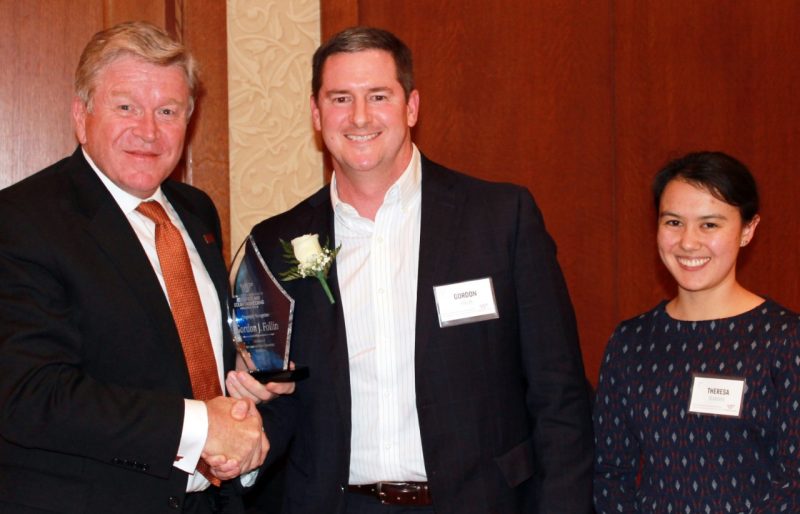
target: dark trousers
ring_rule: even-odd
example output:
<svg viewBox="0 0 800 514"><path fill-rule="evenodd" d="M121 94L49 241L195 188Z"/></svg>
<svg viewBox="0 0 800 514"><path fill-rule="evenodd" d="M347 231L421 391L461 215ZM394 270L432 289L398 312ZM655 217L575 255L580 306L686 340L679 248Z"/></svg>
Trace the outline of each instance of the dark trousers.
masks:
<svg viewBox="0 0 800 514"><path fill-rule="evenodd" d="M206 490L201 492L190 493L186 495L182 507L183 514L244 514L242 502L238 492L232 484L223 484L222 489L212 486Z"/></svg>

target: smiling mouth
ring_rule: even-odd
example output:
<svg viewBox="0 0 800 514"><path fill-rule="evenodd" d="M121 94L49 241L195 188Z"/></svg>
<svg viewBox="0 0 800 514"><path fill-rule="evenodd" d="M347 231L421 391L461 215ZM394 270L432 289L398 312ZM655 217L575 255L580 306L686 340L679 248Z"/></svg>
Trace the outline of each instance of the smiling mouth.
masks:
<svg viewBox="0 0 800 514"><path fill-rule="evenodd" d="M375 132L375 133L360 135L352 134L348 134L344 136L349 140L356 142L366 142L371 140L377 137L381 132Z"/></svg>
<svg viewBox="0 0 800 514"><path fill-rule="evenodd" d="M139 150L128 150L127 153L132 156L137 157L154 157L158 155L158 153Z"/></svg>
<svg viewBox="0 0 800 514"><path fill-rule="evenodd" d="M710 261L711 259L710 257L694 258L682 258L678 257L676 259L678 263L682 266L686 268L697 268L701 267Z"/></svg>

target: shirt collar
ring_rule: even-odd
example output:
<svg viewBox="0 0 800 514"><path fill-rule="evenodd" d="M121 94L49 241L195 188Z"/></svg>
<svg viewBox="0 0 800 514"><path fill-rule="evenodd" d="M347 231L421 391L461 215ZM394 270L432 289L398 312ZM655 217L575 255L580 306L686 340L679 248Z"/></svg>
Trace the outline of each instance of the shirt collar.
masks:
<svg viewBox="0 0 800 514"><path fill-rule="evenodd" d="M100 179L121 209L126 216L136 209L141 202L151 200L157 201L163 206L169 205L160 186L152 196L146 199L139 198L125 191L118 186L107 176L100 170L82 146L81 148L84 157L90 166Z"/></svg>
<svg viewBox="0 0 800 514"><path fill-rule="evenodd" d="M416 199L421 191L421 155L416 146L412 142L412 156L408 165L402 174L389 188L385 194L383 204L398 201L403 209L409 208ZM351 210L356 211L353 207L342 201L338 195L336 183L336 172L334 171L332 175L330 190L331 201L334 211L341 211L341 209Z"/></svg>

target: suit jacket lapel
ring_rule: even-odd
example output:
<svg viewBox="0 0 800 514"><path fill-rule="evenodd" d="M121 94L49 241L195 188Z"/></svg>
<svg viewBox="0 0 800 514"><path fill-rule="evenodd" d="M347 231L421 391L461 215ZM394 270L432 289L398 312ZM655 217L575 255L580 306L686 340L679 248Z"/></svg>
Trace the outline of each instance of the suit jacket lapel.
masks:
<svg viewBox="0 0 800 514"><path fill-rule="evenodd" d="M234 367L235 351L229 327L225 321L228 315L229 303L229 288L228 273L224 261L221 257L221 249L214 240L206 240L210 236L216 239L220 234L216 233L213 227L208 226L195 214L192 206L186 203L182 197L174 192L169 182L165 182L162 187L163 192L181 219L216 289L218 295L223 323L223 354L225 371Z"/></svg>
<svg viewBox="0 0 800 514"><path fill-rule="evenodd" d="M335 244L335 231L333 214L329 191L329 185L320 192L311 197L309 201L313 208L309 223L309 233L318 233L321 245L327 244L334 248ZM314 294L313 299L315 311L321 313L331 321L335 320L336 313L341 310L341 306L335 260L330 269L327 282L337 304L331 305L326 295ZM321 286L313 279L315 289Z"/></svg>
<svg viewBox="0 0 800 514"><path fill-rule="evenodd" d="M164 347L165 357L170 358L174 361L176 368L184 371L183 387L191 395L191 387L180 341L168 303L150 263L127 219L111 195L85 160L79 148L72 156L70 164L73 171L71 177L78 206L86 220L86 230L129 286L131 292L137 297L142 308L151 318L155 330L163 335L164 340L172 342Z"/></svg>
<svg viewBox="0 0 800 514"><path fill-rule="evenodd" d="M219 248L213 240L205 240L209 236L217 239L218 235L214 232L213 227L209 227L198 217L194 213L191 206L187 205L180 196L174 194L168 184L164 184L163 191L180 217L208 272L216 288L220 298L226 298L228 291L227 271L224 262L221 258Z"/></svg>
<svg viewBox="0 0 800 514"><path fill-rule="evenodd" d="M335 260L330 269L327 281L336 302L333 306L324 294L313 294L314 311L319 314L319 319L330 332L327 337L328 351L333 358L331 364L337 400L342 413L341 419L346 423L346 434L350 434L350 408L351 404L349 370L349 358L343 309L338 281L337 268ZM328 238L328 244L334 247L336 243L333 212L330 196L329 185L308 200L313 208L309 226L309 232L320 234L320 244L324 244ZM320 288L320 284L314 283L313 288Z"/></svg>
<svg viewBox="0 0 800 514"><path fill-rule="evenodd" d="M422 369L422 363L431 336L430 329L439 325L433 293L433 286L442 284L450 263L455 257L461 212L465 203L463 196L455 189L453 180L441 167L422 156L422 188L420 241L416 319L416 361L418 369Z"/></svg>

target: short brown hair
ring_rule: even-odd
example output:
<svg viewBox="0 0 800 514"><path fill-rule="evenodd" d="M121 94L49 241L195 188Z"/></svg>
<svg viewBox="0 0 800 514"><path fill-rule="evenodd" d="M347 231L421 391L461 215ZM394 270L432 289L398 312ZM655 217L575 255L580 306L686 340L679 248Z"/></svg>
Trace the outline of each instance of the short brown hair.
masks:
<svg viewBox="0 0 800 514"><path fill-rule="evenodd" d="M183 45L157 26L141 21L133 21L119 24L95 34L85 47L79 61L75 75L75 93L91 110L91 99L96 85L95 80L104 67L123 56L133 56L151 64L163 66L177 66L184 72L190 95L187 119L193 110L195 97L198 87L197 64L194 58Z"/></svg>
<svg viewBox="0 0 800 514"><path fill-rule="evenodd" d="M396 67L397 79L403 88L406 100L414 89L413 64L411 51L397 36L385 30L371 27L353 27L344 30L335 35L317 49L313 57L312 66L312 97L317 98L322 85L322 74L325 61L331 56L338 53L352 53L369 50L380 50L388 52L392 57Z"/></svg>

